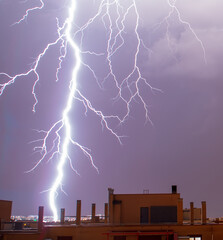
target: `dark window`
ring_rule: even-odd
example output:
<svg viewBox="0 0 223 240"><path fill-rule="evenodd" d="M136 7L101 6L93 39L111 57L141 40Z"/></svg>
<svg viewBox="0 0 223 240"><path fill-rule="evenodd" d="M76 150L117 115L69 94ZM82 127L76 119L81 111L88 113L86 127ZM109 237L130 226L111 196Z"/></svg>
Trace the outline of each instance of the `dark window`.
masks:
<svg viewBox="0 0 223 240"><path fill-rule="evenodd" d="M143 224L148 224L149 222L149 208L147 207L141 207L140 210L140 223Z"/></svg>
<svg viewBox="0 0 223 240"><path fill-rule="evenodd" d="M149 236L139 236L139 240L160 240L163 238L160 236L151 236L147 235Z"/></svg>
<svg viewBox="0 0 223 240"><path fill-rule="evenodd" d="M126 236L114 236L114 240L126 240Z"/></svg>
<svg viewBox="0 0 223 240"><path fill-rule="evenodd" d="M24 223L22 222L17 222L13 223L16 224L14 226L15 230L22 230L23 228Z"/></svg>
<svg viewBox="0 0 223 240"><path fill-rule="evenodd" d="M172 223L177 222L177 207L175 206L151 206L151 223Z"/></svg>
<svg viewBox="0 0 223 240"><path fill-rule="evenodd" d="M59 236L58 235L57 240L72 240L72 236Z"/></svg>

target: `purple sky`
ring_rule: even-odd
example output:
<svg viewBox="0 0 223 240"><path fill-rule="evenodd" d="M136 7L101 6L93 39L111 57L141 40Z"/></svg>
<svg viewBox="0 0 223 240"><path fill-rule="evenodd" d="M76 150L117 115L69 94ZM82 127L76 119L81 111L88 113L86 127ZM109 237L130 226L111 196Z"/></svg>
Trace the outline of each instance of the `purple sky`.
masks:
<svg viewBox="0 0 223 240"><path fill-rule="evenodd" d="M223 21L222 14L223 2L219 0L178 0L176 5L181 13L182 19L190 23L197 36L202 42L205 49L207 64L205 61L202 46L188 26L180 22L175 11L169 20L169 35L167 36L167 23L162 21L171 10L166 0L142 0L137 2L140 16L139 33L144 43L150 50L140 49L138 64L143 75L153 87L161 89L162 93L158 91L153 92L141 83L140 92L149 107L149 116L153 123L146 122L144 109L139 97L131 103L130 116L122 126L112 121L111 125L118 134L126 136L121 146L113 135L101 127L100 119L90 111L85 117L83 104L75 100L70 116L73 129L73 139L89 148L100 173L98 174L78 148L70 146L70 156L80 176L74 173L67 163L65 167L66 173L63 182L63 188L67 195L59 191L57 202L59 207L66 207L66 215L75 215L76 199L82 199L83 214L90 214L91 203L97 203L97 213L103 212L103 205L107 200L107 187L113 187L116 193L141 193L147 188L151 193L170 192L173 184L178 185L178 190L184 199L184 207L189 207L189 202L194 201L196 207L201 207L201 201L207 201L208 216L213 217L223 216L223 194L222 190L223 150L222 144L223 134L223 110L222 106L223 94L222 68L223 56ZM7 87L0 97L0 199L13 200L13 214L18 215L36 214L39 205L44 205L46 214L51 214L48 203L48 192L40 193L49 189L54 179L57 158L49 161L45 160L32 173L24 173L33 167L41 156L33 152L36 143L29 143L42 137L34 129L48 130L54 122L60 119L65 104L72 67L75 61L69 51L59 74L59 82L55 82L55 70L58 65L59 46L53 46L40 62L38 69L40 81L36 88L36 93L39 101L34 115L32 108L34 101L31 90L35 80L34 74L16 80L14 84ZM26 20L18 25L11 25L20 19L28 8L39 5L39 1L14 1L0 0L0 26L1 32L0 57L0 71L13 75L27 71L38 55L50 41L54 41L57 37L56 16L62 22L66 16L70 1L47 0L42 10L33 11ZM89 71L83 67L79 73L78 86L81 90L92 102L96 108L101 110L106 114L118 114L122 117L126 110L121 101L113 102L116 91L112 80L108 79L104 84L104 90L100 89ZM125 45L114 57L114 69L119 79L123 79L132 67L136 41L134 30L135 14L131 12L126 21ZM106 48L106 32L99 18L86 32L83 43L83 49L98 52L104 52ZM95 14L100 1L84 0L78 2L76 25L81 26ZM107 63L104 58L83 54L83 59L94 69L101 83L107 74ZM1 75L0 83L4 83L7 79ZM123 1L124 5L131 1Z"/></svg>

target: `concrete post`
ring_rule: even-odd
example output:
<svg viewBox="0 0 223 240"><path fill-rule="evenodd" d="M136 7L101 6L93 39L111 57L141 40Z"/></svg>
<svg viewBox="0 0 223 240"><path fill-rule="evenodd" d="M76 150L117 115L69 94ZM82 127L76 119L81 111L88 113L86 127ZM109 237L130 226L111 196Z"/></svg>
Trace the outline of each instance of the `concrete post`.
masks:
<svg viewBox="0 0 223 240"><path fill-rule="evenodd" d="M190 217L191 225L195 224L194 223L194 203L192 202L190 202Z"/></svg>
<svg viewBox="0 0 223 240"><path fill-rule="evenodd" d="M182 225L183 223L183 199L181 198L178 199L177 212L177 221L179 225Z"/></svg>
<svg viewBox="0 0 223 240"><path fill-rule="evenodd" d="M38 231L41 232L43 228L43 221L44 211L44 207L43 206L39 206L38 217Z"/></svg>
<svg viewBox="0 0 223 240"><path fill-rule="evenodd" d="M61 224L64 224L65 222L65 209L63 208L61 208L61 213L60 220Z"/></svg>
<svg viewBox="0 0 223 240"><path fill-rule="evenodd" d="M202 224L206 224L206 217L207 219L206 214L206 201L202 201Z"/></svg>
<svg viewBox="0 0 223 240"><path fill-rule="evenodd" d="M81 200L77 200L76 213L76 225L80 225L81 221Z"/></svg>
<svg viewBox="0 0 223 240"><path fill-rule="evenodd" d="M108 221L108 203L105 203L104 206L104 211L105 219L105 223L109 222Z"/></svg>
<svg viewBox="0 0 223 240"><path fill-rule="evenodd" d="M94 203L92 203L92 208L91 221L93 224L95 222L96 210L96 204Z"/></svg>

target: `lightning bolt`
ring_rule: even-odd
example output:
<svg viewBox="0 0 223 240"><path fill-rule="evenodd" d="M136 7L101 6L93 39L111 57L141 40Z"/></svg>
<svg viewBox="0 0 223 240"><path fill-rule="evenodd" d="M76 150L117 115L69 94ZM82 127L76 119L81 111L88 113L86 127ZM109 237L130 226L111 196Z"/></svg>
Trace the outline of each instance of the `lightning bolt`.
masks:
<svg viewBox="0 0 223 240"><path fill-rule="evenodd" d="M56 81L59 81L59 74L69 50L72 52L75 59L72 69L72 75L70 81L66 104L63 110L61 119L54 122L49 130L37 130L38 134L43 134L43 138L38 139L32 142L38 144L33 150L42 156L29 172L34 170L46 159L50 160L59 154L59 161L57 167L57 175L49 191L49 204L52 210L55 222L59 219L56 205L56 198L58 194L58 189L62 188L62 184L64 172L64 164L69 161L71 168L76 172L71 160L68 149L70 144L78 147L89 160L98 173L98 169L95 165L90 150L73 139L71 133L72 126L69 115L75 101L81 102L85 108L85 115L89 111L93 112L100 119L102 127L109 131L122 145L122 138L125 136L120 135L112 128L111 121L121 124L125 123L129 118L131 111L131 106L134 101L139 102L143 105L145 113L145 119L152 124L149 114L149 109L146 100L142 97L140 85L147 87L153 93L161 90L153 87L145 77L140 69L139 60L141 51L148 51L149 55L153 51L147 47L140 36L140 17L137 5L135 0L124 1L118 0L100 0L96 14L80 27L76 26L74 17L77 10L77 0L70 0L67 17L61 25L57 18L57 37L54 41L49 43L39 54L28 71L17 74L13 76L4 72L0 72L1 81L0 84L0 95L2 95L6 88L13 84L17 79L26 77L32 73L36 76L32 89L34 101L32 109L35 113L38 102L36 91L36 86L40 79L38 71L40 61L44 58L47 51L54 46L60 45L60 55L58 58L58 66L56 70L55 77ZM111 81L116 89L116 93L113 98L113 102L121 102L125 107L125 112L122 114L106 115L102 111L97 109L91 101L82 92L78 87L79 73L81 68L85 68L92 74L92 78L97 82L99 88L103 90L106 82ZM118 77L117 69L114 67L115 55L118 54L125 45L128 30L126 23L131 15L134 19L133 33L135 40L134 49L131 49L134 53L130 69L126 75L122 78ZM100 20L107 34L106 49L102 52L95 52L84 48L84 43L86 31L99 20ZM205 61L206 61L205 50L203 43L196 34L190 24L182 19L180 12L176 6L176 0L166 0L170 8L170 13L157 25L159 26L165 22L167 25L167 39L168 35L169 20L172 14L176 12L180 22L189 28L200 45L203 51ZM92 67L83 58L84 55L92 55L96 57L103 57L107 65L107 73L101 81ZM27 9L25 13L14 25L20 24L28 18L31 12L42 10L45 5L43 0L40 0L40 6ZM48 141L53 138L53 144L49 148ZM65 132L64 136L60 135L62 131ZM73 32L74 27L79 28Z"/></svg>
<svg viewBox="0 0 223 240"><path fill-rule="evenodd" d="M183 19L182 15L180 11L176 6L177 0L166 0L167 3L170 8L170 10L167 15L163 18L161 22L157 23L153 28L154 28L154 30L158 28L163 24L165 23L166 25L166 36L168 43L169 49L170 47L171 52L173 52L173 48L171 46L170 33L169 28L171 23L170 22L171 18L175 13L177 16L177 18L180 23L188 28L189 30L193 35L196 40L199 44L201 48L202 49L204 62L207 64L206 51L204 45L202 41L196 33L195 31L189 22ZM175 56L173 56L176 60Z"/></svg>

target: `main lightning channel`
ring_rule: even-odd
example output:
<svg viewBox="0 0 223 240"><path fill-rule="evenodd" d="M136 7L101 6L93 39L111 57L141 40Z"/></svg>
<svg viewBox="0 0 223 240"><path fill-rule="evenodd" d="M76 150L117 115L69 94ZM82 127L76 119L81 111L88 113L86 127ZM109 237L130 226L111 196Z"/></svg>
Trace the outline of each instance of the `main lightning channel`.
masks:
<svg viewBox="0 0 223 240"><path fill-rule="evenodd" d="M76 8L76 1L73 0L69 9L69 13L68 18L66 22L67 26L65 35L67 40L67 41L72 49L75 56L75 61L76 61L73 69L72 76L69 87L70 89L66 106L63 112L63 117L62 119L65 130L65 136L62 147L62 153L57 166L58 175L50 190L49 200L51 208L53 212L54 221L58 220L57 206L56 208L55 200L57 193L57 189L61 186L63 177L63 168L65 161L69 158L68 153L68 149L69 143L71 140L71 126L69 117L69 113L72 107L73 98L75 94L77 81L77 77L79 69L80 69L81 63L80 49L72 38L71 34L73 19L74 21L74 15Z"/></svg>

